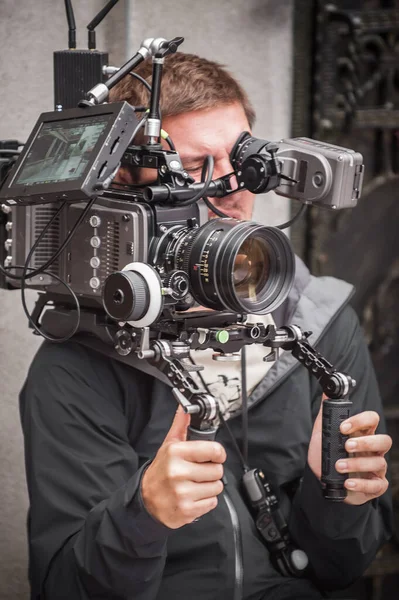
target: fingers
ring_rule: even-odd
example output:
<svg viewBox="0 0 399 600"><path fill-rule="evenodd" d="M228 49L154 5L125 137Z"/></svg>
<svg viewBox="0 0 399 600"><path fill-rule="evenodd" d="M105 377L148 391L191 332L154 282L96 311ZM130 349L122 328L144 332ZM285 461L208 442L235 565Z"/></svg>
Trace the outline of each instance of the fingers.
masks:
<svg viewBox="0 0 399 600"><path fill-rule="evenodd" d="M185 502L194 502L215 497L222 493L224 486L220 480L215 481L198 484L188 481L183 482L175 487L175 501L177 505L184 505Z"/></svg>
<svg viewBox="0 0 399 600"><path fill-rule="evenodd" d="M184 525L188 524L217 507L219 490L223 485L219 482L219 489L214 490L208 489L207 497L199 497L199 499L195 499L196 494L188 493L187 490L180 494L176 493L167 498L163 498L161 504L163 504L156 518L172 529L176 529ZM192 484L198 487L201 487L197 484ZM212 494L212 491L216 491L216 494Z"/></svg>
<svg viewBox="0 0 399 600"><path fill-rule="evenodd" d="M194 502L190 502L186 504L181 507L181 512L184 517L184 524L188 524L214 509L215 509L218 503L218 497L213 497Z"/></svg>
<svg viewBox="0 0 399 600"><path fill-rule="evenodd" d="M205 499L195 502L193 508L195 512L194 514L195 514L194 518L197 518L216 508L216 507L218 503L218 499L217 497L213 497L211 498Z"/></svg>
<svg viewBox="0 0 399 600"><path fill-rule="evenodd" d="M336 470L341 473L375 474L377 473L385 475L387 468L386 460L381 456L377 456L355 457L337 461L336 465Z"/></svg>
<svg viewBox="0 0 399 600"><path fill-rule="evenodd" d="M217 497L223 490L223 464L226 459L226 452L221 444L212 441L202 440L187 441L187 430L190 423L190 417L179 407L168 432L154 459L144 472L141 482L141 493L144 504L148 512L159 521L168 527L175 528L181 527L215 508L217 504Z"/></svg>
<svg viewBox="0 0 399 600"><path fill-rule="evenodd" d="M187 479L192 479L190 480L198 483L221 480L223 478L224 470L222 464L206 463L204 464L189 464L187 470Z"/></svg>
<svg viewBox="0 0 399 600"><path fill-rule="evenodd" d="M391 448L392 444L392 439L389 435L379 434L377 435L367 436L350 438L350 439L346 441L345 446L346 451L351 453L362 452L368 452L379 453L383 455L388 452Z"/></svg>
<svg viewBox="0 0 399 600"><path fill-rule="evenodd" d="M361 479L352 478L345 480L345 487L349 490L358 494L363 494L369 498L365 500L378 497L385 493L388 487L388 482L386 478Z"/></svg>
<svg viewBox="0 0 399 600"><path fill-rule="evenodd" d="M226 459L226 452L222 445L216 442L197 440L194 441L171 443L168 448L168 454L172 457L177 457L193 463L204 463L209 462L222 464Z"/></svg>
<svg viewBox="0 0 399 600"><path fill-rule="evenodd" d="M167 465L165 475L167 477L171 480L182 481L191 481L197 483L218 481L223 478L224 470L222 464L211 463L211 462L197 464L186 461L179 460L178 462L174 461Z"/></svg>
<svg viewBox="0 0 399 600"><path fill-rule="evenodd" d="M353 435L345 443L345 449L352 455L346 459L337 461L335 466L337 471L341 473L348 473L349 477L345 481L344 485L349 492L345 502L355 505L363 504L372 499L381 496L388 489L388 482L386 478L387 464L384 456L390 449L392 445L392 440L390 436L383 434L374 434L379 422L379 415L373 411L367 411L351 417L345 422L351 425L349 432ZM360 435L359 432L367 431L370 435ZM345 421L341 426L341 431L344 430Z"/></svg>
<svg viewBox="0 0 399 600"><path fill-rule="evenodd" d="M340 429L342 433L348 435L364 430L374 433L379 423L380 418L377 412L373 411L365 411L358 414L352 416L340 425Z"/></svg>

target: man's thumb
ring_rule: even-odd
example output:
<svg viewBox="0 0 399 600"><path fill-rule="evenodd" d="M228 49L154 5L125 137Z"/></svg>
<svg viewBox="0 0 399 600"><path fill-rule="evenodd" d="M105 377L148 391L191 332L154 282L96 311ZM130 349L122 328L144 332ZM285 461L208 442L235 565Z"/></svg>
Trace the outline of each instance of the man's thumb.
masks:
<svg viewBox="0 0 399 600"><path fill-rule="evenodd" d="M186 441L187 435L187 429L190 424L190 415L185 413L181 405L179 405L177 410L173 421L164 442L177 441Z"/></svg>

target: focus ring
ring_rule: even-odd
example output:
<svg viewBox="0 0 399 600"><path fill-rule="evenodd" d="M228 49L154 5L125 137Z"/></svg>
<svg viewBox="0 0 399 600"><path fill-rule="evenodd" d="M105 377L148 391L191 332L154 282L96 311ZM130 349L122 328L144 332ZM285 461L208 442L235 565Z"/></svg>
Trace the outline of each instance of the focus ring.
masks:
<svg viewBox="0 0 399 600"><path fill-rule="evenodd" d="M131 284L134 305L132 311L127 320L136 320L141 318L147 309L148 305L148 288L144 279L141 274L130 271L125 272L125 276L130 280Z"/></svg>
<svg viewBox="0 0 399 600"><path fill-rule="evenodd" d="M148 307L148 301L149 291L146 283L142 275L129 271L112 273L106 280L104 284L103 295L103 303L105 311L113 318L122 321L136 320L142 317L145 313Z"/></svg>
<svg viewBox="0 0 399 600"><path fill-rule="evenodd" d="M190 262L192 248L194 244L196 238L196 234L201 230L197 229L192 233L185 240L184 244L179 248L179 252L178 257L176 262L177 268L183 270L187 274L189 274Z"/></svg>

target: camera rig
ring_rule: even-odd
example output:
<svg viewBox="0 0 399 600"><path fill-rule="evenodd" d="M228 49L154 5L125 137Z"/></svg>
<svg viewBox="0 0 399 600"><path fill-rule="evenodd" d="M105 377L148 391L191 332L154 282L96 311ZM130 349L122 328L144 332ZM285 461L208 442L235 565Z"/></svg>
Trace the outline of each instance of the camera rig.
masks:
<svg viewBox="0 0 399 600"><path fill-rule="evenodd" d="M340 502L347 496L343 483L347 476L336 473L335 462L346 454L339 424L350 415L349 393L356 383L350 376L336 371L307 341L310 334L293 325L280 327L246 324L246 315L270 313L286 299L294 278L294 255L289 241L279 229L231 219L211 204L209 198L227 196L245 188L256 194L274 189L277 194L333 210L355 207L360 195L363 176L362 155L351 150L305 138L272 142L252 137L249 132L242 132L231 152L232 172L213 181L213 158L207 156L199 183L189 176L172 142L162 130L159 104L163 66L166 55L176 52L184 38L167 39L146 39L133 57L106 81L95 85L77 107L42 114L20 154L15 141L0 142L1 190L1 233L6 254L1 260L2 287L20 287L25 309L24 290L28 286L41 292L29 322L36 332L57 343L76 335L94 337L115 349L117 356L130 357L137 368L146 360L169 381L176 399L191 416L190 439L213 439L218 408L216 399L189 375L200 368L188 362L189 350L215 349L215 360L231 356L248 344L263 344L276 357L280 348L288 351L316 377L328 399L323 404L322 480L325 498ZM263 474L254 469L246 474L244 483L250 503L258 515L258 528L288 573L297 572L304 567L295 567L285 526ZM153 64L150 105L140 120L136 117L141 108L123 102L107 104L109 90L144 60L151 57ZM148 167L156 170L157 184L142 186L120 186L114 180L121 164L133 168ZM205 207L211 207L220 218L207 221ZM138 145L134 139L143 127L145 143ZM196 303L210 309L199 312L188 311ZM161 144L162 136L171 148L167 149Z"/></svg>
<svg viewBox="0 0 399 600"><path fill-rule="evenodd" d="M77 108L42 114L0 192L4 215L13 215L5 224L6 231L16 233L17 238L4 240L6 249L22 257L21 266L13 264L12 256L6 256L2 270L9 284L17 281L23 291L26 284L43 290L30 321L38 333L58 335L53 341L69 340L71 318L77 318L73 333L90 333L113 345L120 355L135 353L139 359L149 360L171 380L176 398L193 417L192 428L201 436L213 435L212 419L216 416L216 404L210 395L196 389L189 373L193 367L182 361L190 349L214 348L217 353L227 356L247 344L259 343L274 349L287 348L317 377L331 400L324 403L326 428L338 423L348 415L347 395L354 383L350 377L339 374L304 341L306 336L294 328L277 330L245 325L245 314L270 312L285 299L292 283L294 266L292 249L279 230L223 217L201 225L199 199L231 194L244 187L257 194L274 188L277 193L334 209L353 206L359 197L363 170L361 156L353 151L303 138L273 143L253 138L247 131L242 133L231 152L232 173L213 182L211 156L203 172L203 180L196 184L185 170L177 151L164 149L160 144L161 126L159 99L163 62L166 55L177 50L183 38L145 40L136 54L105 83L95 86ZM154 57L150 112L140 122L136 117L134 108L125 103L104 104L110 88L148 56ZM109 211L125 223L130 243L127 248L133 261L110 273L100 271L101 259L97 251L102 244L101 221L105 218L109 225ZM87 265L94 275L76 275L69 255L73 253L70 233L52 256L33 268L29 267L30 260L66 205L69 210L67 218L60 229L74 233L75 248L93 253ZM343 477L330 467L342 454L344 440L338 435L340 444L326 445L323 454L323 477L327 498L344 499ZM121 163L157 169L158 184L124 189L111 184ZM41 205L50 205L54 213L47 225L37 237L27 257L25 248L18 247L21 231L26 224L26 210L37 211ZM203 314L201 326L192 328L193 316L185 312L195 301L217 312ZM243 282L231 278L239 252L243 247L247 264ZM140 145L131 144L137 132L142 126L148 143ZM71 284L76 306L60 290L60 285ZM57 272L48 270L56 260L64 264ZM209 318L224 327L208 327ZM220 259L212 256L212 245L218 249ZM269 262L267 278L259 270L259 262L264 272ZM212 257L217 264L212 278ZM102 306L97 292L102 288ZM234 176L238 182L236 188L231 184ZM222 273L230 274L224 282Z"/></svg>
<svg viewBox="0 0 399 600"><path fill-rule="evenodd" d="M0 287L21 289L21 300L33 331L54 342L96 340L115 351L113 355L144 371L144 364L151 366L151 373L170 385L176 400L191 417L189 439L214 440L219 409L216 398L190 374L202 368L189 361L190 350L214 349L214 360L229 360L248 344L261 344L270 351L263 360L275 360L281 349L289 352L318 380L327 399L323 401L322 480L325 498L339 502L345 499L344 476L335 470L336 461L346 455L340 423L350 415L349 393L357 384L350 376L338 371L307 342L311 334L294 325L280 326L246 323L247 314L271 313L286 299L295 275L294 251L282 231L310 204L333 210L355 207L360 195L363 177L362 155L351 150L305 138L289 139L273 142L256 138L242 131L230 153L232 172L213 181L213 157L206 157L200 182L195 182L185 169L171 139L161 128L160 93L165 56L177 51L184 38L144 40L136 54L119 69L105 66L106 54L95 55L94 28L118 0L112 0L89 25L89 52L80 56L88 81L92 81L94 63L102 79L82 99L77 86L66 95L58 83L66 78L56 76L56 111L41 115L25 145L14 140L0 141ZM263 471L246 467L243 479L243 488L258 529L281 573L302 576L308 563L306 555L293 546L280 506ZM227 196L245 188L255 194L269 191L301 201L301 209L295 218L278 228L232 219L212 205L210 198ZM143 80L150 93L149 107L132 107L125 102L107 104L109 90L148 57L153 65L151 86ZM119 184L114 180L121 165L130 169L151 168L156 172L156 184L143 186ZM55 52L55 69L69 71L77 53ZM26 286L40 291L32 316L27 311L24 293ZM67 2L70 48L76 48L71 2ZM137 145L136 136L142 128L146 142ZM207 221L208 207L220 218ZM209 310L189 311L195 303ZM76 99L68 108L68 98L81 98L76 108ZM164 138L170 149L161 145Z"/></svg>

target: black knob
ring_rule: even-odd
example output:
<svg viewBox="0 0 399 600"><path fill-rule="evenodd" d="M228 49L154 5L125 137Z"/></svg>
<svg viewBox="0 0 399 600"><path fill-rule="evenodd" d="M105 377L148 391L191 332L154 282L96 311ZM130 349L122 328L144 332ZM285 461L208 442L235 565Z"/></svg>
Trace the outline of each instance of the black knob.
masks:
<svg viewBox="0 0 399 600"><path fill-rule="evenodd" d="M248 190L254 193L260 193L266 189L268 185L269 179L268 167L267 163L261 155L253 156L248 158L243 162L241 175L237 178L239 182L242 181Z"/></svg>
<svg viewBox="0 0 399 600"><path fill-rule="evenodd" d="M146 282L142 275L133 271L120 271L112 274L105 280L103 291L103 305L105 310L110 317L119 321L135 321L141 319L146 313L148 309L150 296L149 290Z"/></svg>

